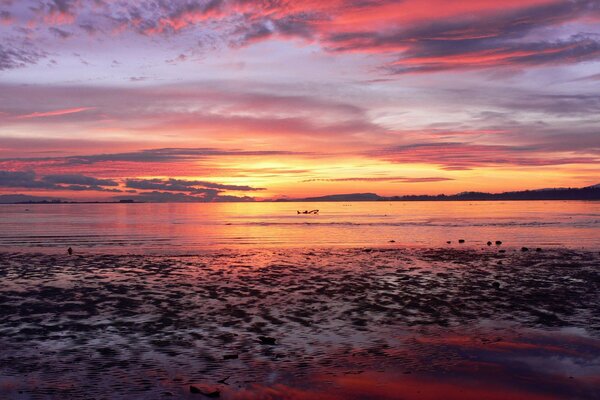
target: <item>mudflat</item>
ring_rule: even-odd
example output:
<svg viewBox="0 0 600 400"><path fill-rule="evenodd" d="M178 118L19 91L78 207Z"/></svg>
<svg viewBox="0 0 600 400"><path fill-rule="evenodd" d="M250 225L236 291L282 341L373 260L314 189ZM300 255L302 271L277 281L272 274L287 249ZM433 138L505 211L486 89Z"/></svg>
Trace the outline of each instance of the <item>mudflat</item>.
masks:
<svg viewBox="0 0 600 400"><path fill-rule="evenodd" d="M298 399L431 399L440 398L453 399L588 399L599 398L600 376L600 252L563 249L521 250L432 248L426 249L374 248L332 249L274 249L209 251L185 256L150 256L91 254L59 255L32 253L0 253L0 397L10 399L161 399L165 398Z"/></svg>

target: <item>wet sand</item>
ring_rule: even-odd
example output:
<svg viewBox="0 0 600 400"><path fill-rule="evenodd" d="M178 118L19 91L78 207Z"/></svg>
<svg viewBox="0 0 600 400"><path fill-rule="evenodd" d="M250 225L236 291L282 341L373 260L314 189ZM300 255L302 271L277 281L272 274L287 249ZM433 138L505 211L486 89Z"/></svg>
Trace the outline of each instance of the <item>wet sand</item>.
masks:
<svg viewBox="0 0 600 400"><path fill-rule="evenodd" d="M523 252L509 249L503 254L494 246L488 249L405 249L387 248L312 250L243 250L209 251L198 255L167 257L112 255L65 255L0 253L0 399L199 399L219 396L226 399L439 399L600 399L600 252L559 249Z"/></svg>

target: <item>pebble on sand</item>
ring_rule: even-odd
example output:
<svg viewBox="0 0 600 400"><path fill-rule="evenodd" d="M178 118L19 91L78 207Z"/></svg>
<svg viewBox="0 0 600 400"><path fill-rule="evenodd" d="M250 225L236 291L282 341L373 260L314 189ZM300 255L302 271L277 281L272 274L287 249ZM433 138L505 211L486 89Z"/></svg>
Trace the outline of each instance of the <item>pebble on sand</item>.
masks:
<svg viewBox="0 0 600 400"><path fill-rule="evenodd" d="M447 244L451 244L451 241L446 241Z"/></svg>
<svg viewBox="0 0 600 400"><path fill-rule="evenodd" d="M492 244L491 240L490 242L489 240L487 243L487 246L491 246Z"/></svg>
<svg viewBox="0 0 600 400"><path fill-rule="evenodd" d="M459 239L458 242L461 243L465 243L465 240L463 239Z"/></svg>
<svg viewBox="0 0 600 400"><path fill-rule="evenodd" d="M492 288L493 287L496 289L500 289L500 283L496 281L495 280L492 284Z"/></svg>
<svg viewBox="0 0 600 400"><path fill-rule="evenodd" d="M527 252L529 249L526 247L522 247L521 250L523 252Z"/></svg>
<svg viewBox="0 0 600 400"><path fill-rule="evenodd" d="M503 242L498 240L496 241L495 242L496 245L501 245L502 243Z"/></svg>
<svg viewBox="0 0 600 400"><path fill-rule="evenodd" d="M389 240L389 243L395 243L395 240Z"/></svg>

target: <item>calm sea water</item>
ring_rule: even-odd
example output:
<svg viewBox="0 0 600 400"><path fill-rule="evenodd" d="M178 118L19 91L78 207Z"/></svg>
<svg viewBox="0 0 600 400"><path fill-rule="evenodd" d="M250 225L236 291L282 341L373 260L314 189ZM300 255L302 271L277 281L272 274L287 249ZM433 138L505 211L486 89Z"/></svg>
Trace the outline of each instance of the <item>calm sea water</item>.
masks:
<svg viewBox="0 0 600 400"><path fill-rule="evenodd" d="M162 254L191 253L211 248L250 247L406 246L448 246L445 241L450 240L457 246L457 239L466 239L464 246L482 246L488 241L502 240L506 246L557 246L594 249L600 249L600 202L569 201L503 202L380 202L292 203L155 204L0 205L0 251L63 251L69 245L80 251ZM319 209L319 215L298 215L296 210Z"/></svg>

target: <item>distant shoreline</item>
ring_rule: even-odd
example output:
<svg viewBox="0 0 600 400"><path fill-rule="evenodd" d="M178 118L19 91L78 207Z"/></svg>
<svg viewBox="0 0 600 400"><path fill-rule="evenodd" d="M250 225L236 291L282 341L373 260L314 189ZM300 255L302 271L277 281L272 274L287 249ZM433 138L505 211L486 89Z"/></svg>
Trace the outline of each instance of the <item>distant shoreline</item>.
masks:
<svg viewBox="0 0 600 400"><path fill-rule="evenodd" d="M5 203L0 203L0 206L5 205L63 205L86 204L205 204L244 203L323 203L336 203L353 202L370 203L393 202L471 202L475 201L488 202L515 201L521 202L532 201L600 201L600 199L585 199L580 199L452 199L438 200L428 199L410 200L406 199L398 200L334 200L272 200L248 201L209 202L143 202L139 201L126 203L116 202L103 202L99 201L81 202L70 201L60 202L27 202Z"/></svg>
<svg viewBox="0 0 600 400"><path fill-rule="evenodd" d="M244 200L218 201L214 203L232 202L232 203L265 202L383 202L434 201L438 202L449 201L565 201L569 200L576 201L600 201L600 184L582 188L558 188L497 193L475 192L465 192L452 195L441 194L437 195L380 196L374 193L361 193L339 194L305 198L291 199ZM204 201L200 197L197 201L165 202L157 202L136 200L135 198L119 199L111 201L74 201L58 199L48 199L40 198L24 200L28 195L0 195L0 204L122 204L153 203L212 203L212 201Z"/></svg>

